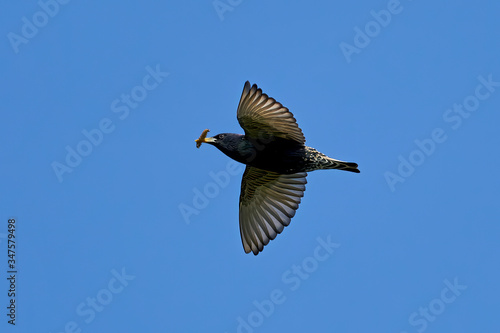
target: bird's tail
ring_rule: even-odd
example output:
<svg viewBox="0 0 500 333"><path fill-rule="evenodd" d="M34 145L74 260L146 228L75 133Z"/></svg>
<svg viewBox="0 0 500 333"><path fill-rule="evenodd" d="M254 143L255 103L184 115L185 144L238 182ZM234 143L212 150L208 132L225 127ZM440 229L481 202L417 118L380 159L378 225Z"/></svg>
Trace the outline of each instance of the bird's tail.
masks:
<svg viewBox="0 0 500 333"><path fill-rule="evenodd" d="M311 154L313 162L311 166L311 170L307 171L326 169L336 169L359 173L358 164L351 162L346 162L334 159L327 156L319 152L313 148L307 147L307 153Z"/></svg>
<svg viewBox="0 0 500 333"><path fill-rule="evenodd" d="M328 157L325 161L327 162L322 165L321 169L336 169L348 171L358 173L360 173L360 170L358 168L358 164L357 164L353 162L346 162L338 160L333 159Z"/></svg>

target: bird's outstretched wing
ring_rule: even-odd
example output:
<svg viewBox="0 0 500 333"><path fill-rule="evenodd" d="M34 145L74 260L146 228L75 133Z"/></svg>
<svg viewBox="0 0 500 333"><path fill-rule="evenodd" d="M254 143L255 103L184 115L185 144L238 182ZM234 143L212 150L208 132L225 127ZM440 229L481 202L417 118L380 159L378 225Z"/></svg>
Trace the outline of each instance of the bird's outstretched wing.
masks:
<svg viewBox="0 0 500 333"><path fill-rule="evenodd" d="M242 179L239 210L240 232L245 252L248 253L251 251L256 255L272 240L283 231L284 227L288 226L298 207L305 190L307 172L303 172L292 174L281 174L247 166Z"/></svg>
<svg viewBox="0 0 500 333"><path fill-rule="evenodd" d="M293 140L304 145L305 138L292 113L285 107L274 99L263 93L261 89L255 84L251 86L247 80L244 87L237 111L237 118L246 135L251 138L264 140L270 138L276 137Z"/></svg>

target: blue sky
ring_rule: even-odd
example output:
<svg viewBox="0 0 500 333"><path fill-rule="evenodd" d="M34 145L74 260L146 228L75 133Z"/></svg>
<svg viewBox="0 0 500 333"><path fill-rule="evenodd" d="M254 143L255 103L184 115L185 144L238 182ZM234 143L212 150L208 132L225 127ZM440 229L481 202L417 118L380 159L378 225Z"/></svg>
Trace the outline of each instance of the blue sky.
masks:
<svg viewBox="0 0 500 333"><path fill-rule="evenodd" d="M493 1L442 3L409 0L338 2L244 1L240 0L109 3L45 0L3 4L1 14L1 116L0 285L1 332L384 332L497 332L500 328L496 315L500 293L498 259L500 247L498 163L500 92L499 2ZM194 141L206 127L214 134L225 132L243 133L236 120L236 109L245 80L254 83L293 111L309 145L332 157L359 163L360 175L335 170L310 172L305 196L291 224L257 256L243 253L238 226L238 198L243 168L209 145L196 149ZM16 298L8 297L7 250L8 219L16 219ZM16 326L8 324L7 307L14 298L16 306Z"/></svg>

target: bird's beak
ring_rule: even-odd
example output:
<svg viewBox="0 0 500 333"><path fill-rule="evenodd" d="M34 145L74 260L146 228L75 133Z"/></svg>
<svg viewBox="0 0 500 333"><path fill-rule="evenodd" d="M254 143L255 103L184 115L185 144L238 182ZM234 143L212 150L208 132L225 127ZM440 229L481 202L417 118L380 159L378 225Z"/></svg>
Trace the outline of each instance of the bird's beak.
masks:
<svg viewBox="0 0 500 333"><path fill-rule="evenodd" d="M206 138L202 141L205 143L215 143L216 141L216 139L212 137L207 137L209 138Z"/></svg>
<svg viewBox="0 0 500 333"><path fill-rule="evenodd" d="M208 129L205 129L197 140L195 140L197 149L198 148L200 148L201 144L204 143L215 143L216 141L216 139L212 137L206 138L206 136L209 131Z"/></svg>

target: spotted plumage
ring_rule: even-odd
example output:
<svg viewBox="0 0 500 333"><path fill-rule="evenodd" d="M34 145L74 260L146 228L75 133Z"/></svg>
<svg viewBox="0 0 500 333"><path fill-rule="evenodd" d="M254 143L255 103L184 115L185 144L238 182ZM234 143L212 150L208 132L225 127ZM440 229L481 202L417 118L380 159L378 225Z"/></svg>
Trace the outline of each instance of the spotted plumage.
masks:
<svg viewBox="0 0 500 333"><path fill-rule="evenodd" d="M304 136L291 112L274 99L265 94L254 83L253 87L246 81L237 110L237 118L245 134L222 133L206 139L207 129L197 141L197 148L204 142L212 144L229 157L246 165L242 180L240 199L240 232L245 253L252 252L256 255L288 225L298 208L305 190L307 172L324 169L337 169L358 173L357 164L333 159L306 145Z"/></svg>

